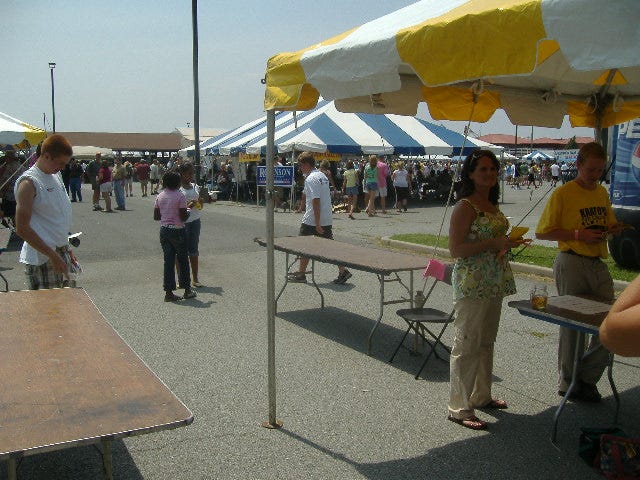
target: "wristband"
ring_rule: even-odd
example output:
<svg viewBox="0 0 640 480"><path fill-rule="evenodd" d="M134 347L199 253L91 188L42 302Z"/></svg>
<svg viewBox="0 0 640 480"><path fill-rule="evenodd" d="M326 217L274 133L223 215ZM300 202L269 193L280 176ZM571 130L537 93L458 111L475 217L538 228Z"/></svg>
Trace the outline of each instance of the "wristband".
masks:
<svg viewBox="0 0 640 480"><path fill-rule="evenodd" d="M579 230L577 229L575 230L574 231L574 239L577 241L579 241Z"/></svg>

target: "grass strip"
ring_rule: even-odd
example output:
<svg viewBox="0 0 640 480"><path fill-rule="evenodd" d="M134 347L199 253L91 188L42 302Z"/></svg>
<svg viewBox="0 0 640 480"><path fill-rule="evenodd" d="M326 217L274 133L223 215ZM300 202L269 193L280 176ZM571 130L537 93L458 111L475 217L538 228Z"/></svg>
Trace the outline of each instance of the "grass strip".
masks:
<svg viewBox="0 0 640 480"><path fill-rule="evenodd" d="M513 256L512 261L551 268L558 252L557 248L538 245L533 244L523 249L516 249L512 250L511 255ZM411 233L413 234L398 234L391 237L394 240L402 241L431 247L436 244L437 236L430 234ZM615 280L632 281L638 275L637 271L625 269L619 266L609 257L603 260L607 265L612 276ZM444 248L448 248L448 237L441 236L437 246Z"/></svg>

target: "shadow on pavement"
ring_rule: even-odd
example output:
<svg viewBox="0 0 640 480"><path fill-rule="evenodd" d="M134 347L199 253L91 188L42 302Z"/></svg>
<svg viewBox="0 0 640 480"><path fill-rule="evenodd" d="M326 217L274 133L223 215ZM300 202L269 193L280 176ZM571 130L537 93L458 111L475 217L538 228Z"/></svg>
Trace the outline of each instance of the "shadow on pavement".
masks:
<svg viewBox="0 0 640 480"><path fill-rule="evenodd" d="M481 415L491 423L487 432L459 431L462 427L446 421L442 415L432 417L434 422L441 422L442 437L464 434L470 437L441 446L428 449L434 438L414 438L412 448L425 445L425 453L421 455L378 462L365 462L357 461L286 428L278 430L283 434L316 450L322 454L350 465L366 478L374 480L386 480L399 478L468 479L596 479L602 477L578 456L578 440L581 426L610 426L613 414L613 399L608 398L599 405L570 404L561 415L558 430L557 445L550 442L550 434L556 407L549 407L535 415L511 414L509 410L485 412ZM621 394L621 428L633 437L638 420L637 406L640 386ZM632 418L622 418L625 412L633 412ZM419 422L423 412L416 416Z"/></svg>
<svg viewBox="0 0 640 480"><path fill-rule="evenodd" d="M101 451L97 445L87 445L57 451L38 454L26 457L19 461L17 470L18 478L26 479L31 478L41 480L101 479L104 477ZM122 440L112 442L113 474L114 478L125 478L129 480L142 480L143 478ZM6 461L0 465L0 478L7 478Z"/></svg>
<svg viewBox="0 0 640 480"><path fill-rule="evenodd" d="M375 323L372 319L335 307L326 307L322 309L309 309L292 311L278 312L277 317L333 341L367 355L367 338ZM403 334L403 330L381 322L373 336L371 358L387 363ZM413 340L405 339L406 348L402 348L391 365L396 368L414 376L425 358L424 350L418 353L407 352L407 348L413 344ZM448 362L432 357L419 378L437 382L449 382L449 366ZM440 350L441 357L447 358Z"/></svg>

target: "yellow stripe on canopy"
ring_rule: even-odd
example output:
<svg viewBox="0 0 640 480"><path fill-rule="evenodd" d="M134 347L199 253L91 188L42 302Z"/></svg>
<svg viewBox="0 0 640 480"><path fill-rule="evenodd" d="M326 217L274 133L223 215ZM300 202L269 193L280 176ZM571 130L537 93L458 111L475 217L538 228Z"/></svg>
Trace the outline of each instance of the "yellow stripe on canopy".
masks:
<svg viewBox="0 0 640 480"><path fill-rule="evenodd" d="M316 105L320 95L314 87L306 82L306 77L300 60L305 52L337 43L355 30L355 28L299 51L282 53L271 57L268 62L266 76L265 110L275 109L284 110L311 110Z"/></svg>
<svg viewBox="0 0 640 480"><path fill-rule="evenodd" d="M402 60L411 65L425 85L441 85L461 80L531 72L535 69L538 44L546 35L542 19L540 0L531 0L512 5L505 5L505 0L471 1L442 15L412 27L399 31L396 37L397 50ZM494 14L499 9L500 15Z"/></svg>
<svg viewBox="0 0 640 480"><path fill-rule="evenodd" d="M601 119L601 125L606 126L619 124L640 117L640 101L629 101L615 107L615 112L613 105L607 105ZM588 105L583 102L569 101L567 107L571 125L574 127L596 127L594 110L592 105Z"/></svg>
<svg viewBox="0 0 640 480"><path fill-rule="evenodd" d="M473 93L468 89L450 86L451 87L422 87L423 98L427 103L431 117L435 120L456 120L465 121L469 120L477 122L487 122L491 117L496 109L500 108L500 103L499 94L494 92L484 91L477 96L477 103L474 104Z"/></svg>

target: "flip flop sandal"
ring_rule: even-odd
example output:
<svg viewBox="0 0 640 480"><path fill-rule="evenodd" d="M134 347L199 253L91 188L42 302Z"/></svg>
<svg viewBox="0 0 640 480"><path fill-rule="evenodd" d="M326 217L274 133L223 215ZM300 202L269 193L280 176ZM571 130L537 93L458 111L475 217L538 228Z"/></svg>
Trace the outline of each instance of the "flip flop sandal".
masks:
<svg viewBox="0 0 640 480"><path fill-rule="evenodd" d="M486 430L488 426L487 423L479 419L475 416L471 416L464 419L460 419L453 417L449 415L447 418L448 420L473 430Z"/></svg>
<svg viewBox="0 0 640 480"><path fill-rule="evenodd" d="M481 407L479 408L486 409L507 409L508 407L506 401L497 399L493 399L488 402L488 403Z"/></svg>

